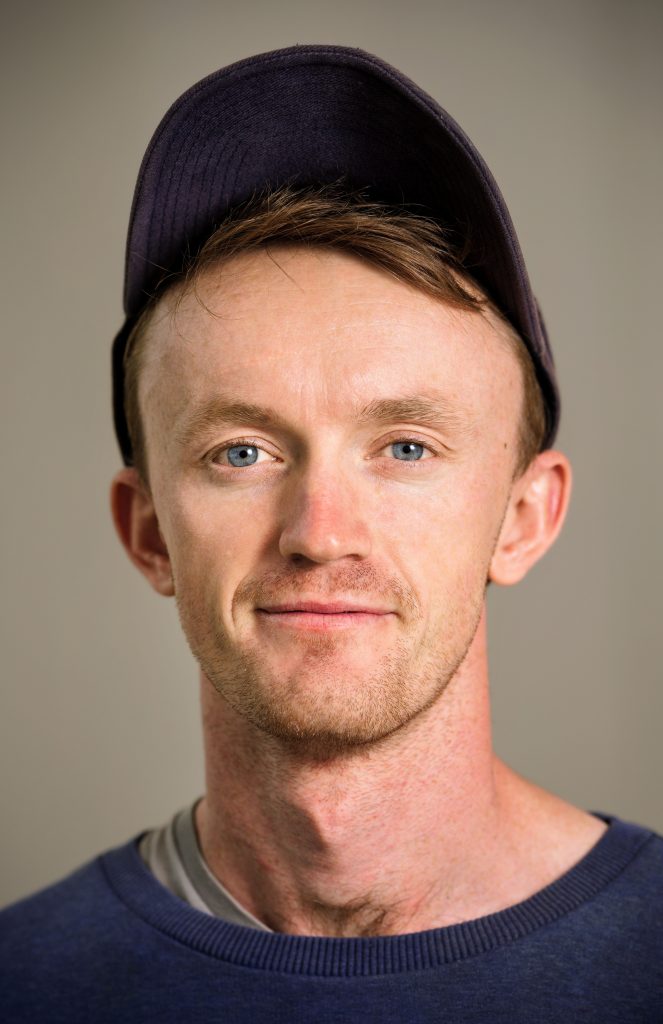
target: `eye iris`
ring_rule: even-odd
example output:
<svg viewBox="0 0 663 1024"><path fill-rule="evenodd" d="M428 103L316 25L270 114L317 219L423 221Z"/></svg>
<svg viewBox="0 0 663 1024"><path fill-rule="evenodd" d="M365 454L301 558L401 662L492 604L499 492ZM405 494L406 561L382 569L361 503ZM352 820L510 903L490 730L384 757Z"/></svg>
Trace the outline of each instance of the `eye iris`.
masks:
<svg viewBox="0 0 663 1024"><path fill-rule="evenodd" d="M414 461L419 459L423 455L424 445L412 442L396 442L392 446L398 459L405 461Z"/></svg>
<svg viewBox="0 0 663 1024"><path fill-rule="evenodd" d="M257 460L258 450L255 446L237 445L227 449L228 460L232 466L239 467L254 464ZM413 442L396 442L392 445L397 459L404 461L417 461L423 456L424 445Z"/></svg>
<svg viewBox="0 0 663 1024"><path fill-rule="evenodd" d="M258 450L255 446L237 445L227 449L228 459L231 465L237 467L254 464L257 460Z"/></svg>

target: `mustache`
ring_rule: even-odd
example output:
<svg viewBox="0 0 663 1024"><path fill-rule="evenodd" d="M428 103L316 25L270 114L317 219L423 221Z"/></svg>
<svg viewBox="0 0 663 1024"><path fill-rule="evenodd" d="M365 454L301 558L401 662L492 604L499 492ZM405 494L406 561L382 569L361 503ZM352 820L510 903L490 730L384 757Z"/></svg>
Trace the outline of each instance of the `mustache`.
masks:
<svg viewBox="0 0 663 1024"><path fill-rule="evenodd" d="M327 565L301 569L293 568L282 568L265 571L258 577L249 577L242 581L235 592L234 603L246 603L256 606L294 598L301 593L322 602L341 600L372 599L377 603L393 602L394 610L402 610L416 617L421 609L414 590L397 577L378 572L375 567L362 564L332 568Z"/></svg>

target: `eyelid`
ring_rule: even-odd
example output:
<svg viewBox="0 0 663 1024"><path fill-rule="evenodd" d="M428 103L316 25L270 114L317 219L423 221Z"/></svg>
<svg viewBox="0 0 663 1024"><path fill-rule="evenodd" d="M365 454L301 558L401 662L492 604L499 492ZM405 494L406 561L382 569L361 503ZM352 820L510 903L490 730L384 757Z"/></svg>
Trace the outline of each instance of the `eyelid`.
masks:
<svg viewBox="0 0 663 1024"><path fill-rule="evenodd" d="M203 461L213 463L217 457L234 447L246 446L255 448L269 455L275 460L276 456L265 447L264 442L260 442L256 439L243 437L225 442L221 445L214 448L204 456ZM230 469L238 469L246 467L235 467L226 463L219 463Z"/></svg>

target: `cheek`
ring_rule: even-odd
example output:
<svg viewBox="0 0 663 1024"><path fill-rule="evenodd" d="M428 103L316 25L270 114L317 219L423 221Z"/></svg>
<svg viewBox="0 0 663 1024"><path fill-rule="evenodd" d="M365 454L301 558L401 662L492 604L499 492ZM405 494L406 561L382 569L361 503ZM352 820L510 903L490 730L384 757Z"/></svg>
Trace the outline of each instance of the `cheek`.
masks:
<svg viewBox="0 0 663 1024"><path fill-rule="evenodd" d="M485 467L470 474L459 465L450 468L443 481L433 488L422 488L406 497L383 490L379 516L373 525L375 548L418 593L421 606L428 609L431 617L446 616L452 606L466 602L473 607L485 588L490 562L501 523L508 489Z"/></svg>
<svg viewBox="0 0 663 1024"><path fill-rule="evenodd" d="M201 597L206 594L225 603L224 595L231 595L238 582L255 564L264 541L259 532L259 524L267 522L266 510L256 507L256 503L231 499L227 495L221 500L219 493L201 493L196 487L164 496L162 507L168 511L160 521L171 561L176 588L183 592L196 593Z"/></svg>

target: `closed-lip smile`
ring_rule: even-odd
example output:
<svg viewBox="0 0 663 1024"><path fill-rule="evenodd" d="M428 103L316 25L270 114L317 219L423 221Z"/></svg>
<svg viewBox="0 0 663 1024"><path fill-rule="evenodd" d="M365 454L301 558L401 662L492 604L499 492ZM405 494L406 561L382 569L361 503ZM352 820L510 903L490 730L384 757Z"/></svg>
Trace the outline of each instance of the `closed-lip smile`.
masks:
<svg viewBox="0 0 663 1024"><path fill-rule="evenodd" d="M292 613L296 612L303 613L311 613L327 615L353 613L361 613L379 615L389 614L389 610L357 603L341 602L295 601L261 607L257 610L273 614Z"/></svg>
<svg viewBox="0 0 663 1024"><path fill-rule="evenodd" d="M271 624L276 628L314 631L318 632L353 629L389 621L393 614L390 610L357 602L341 601L326 602L322 601L296 600L259 607L256 610L263 622Z"/></svg>

